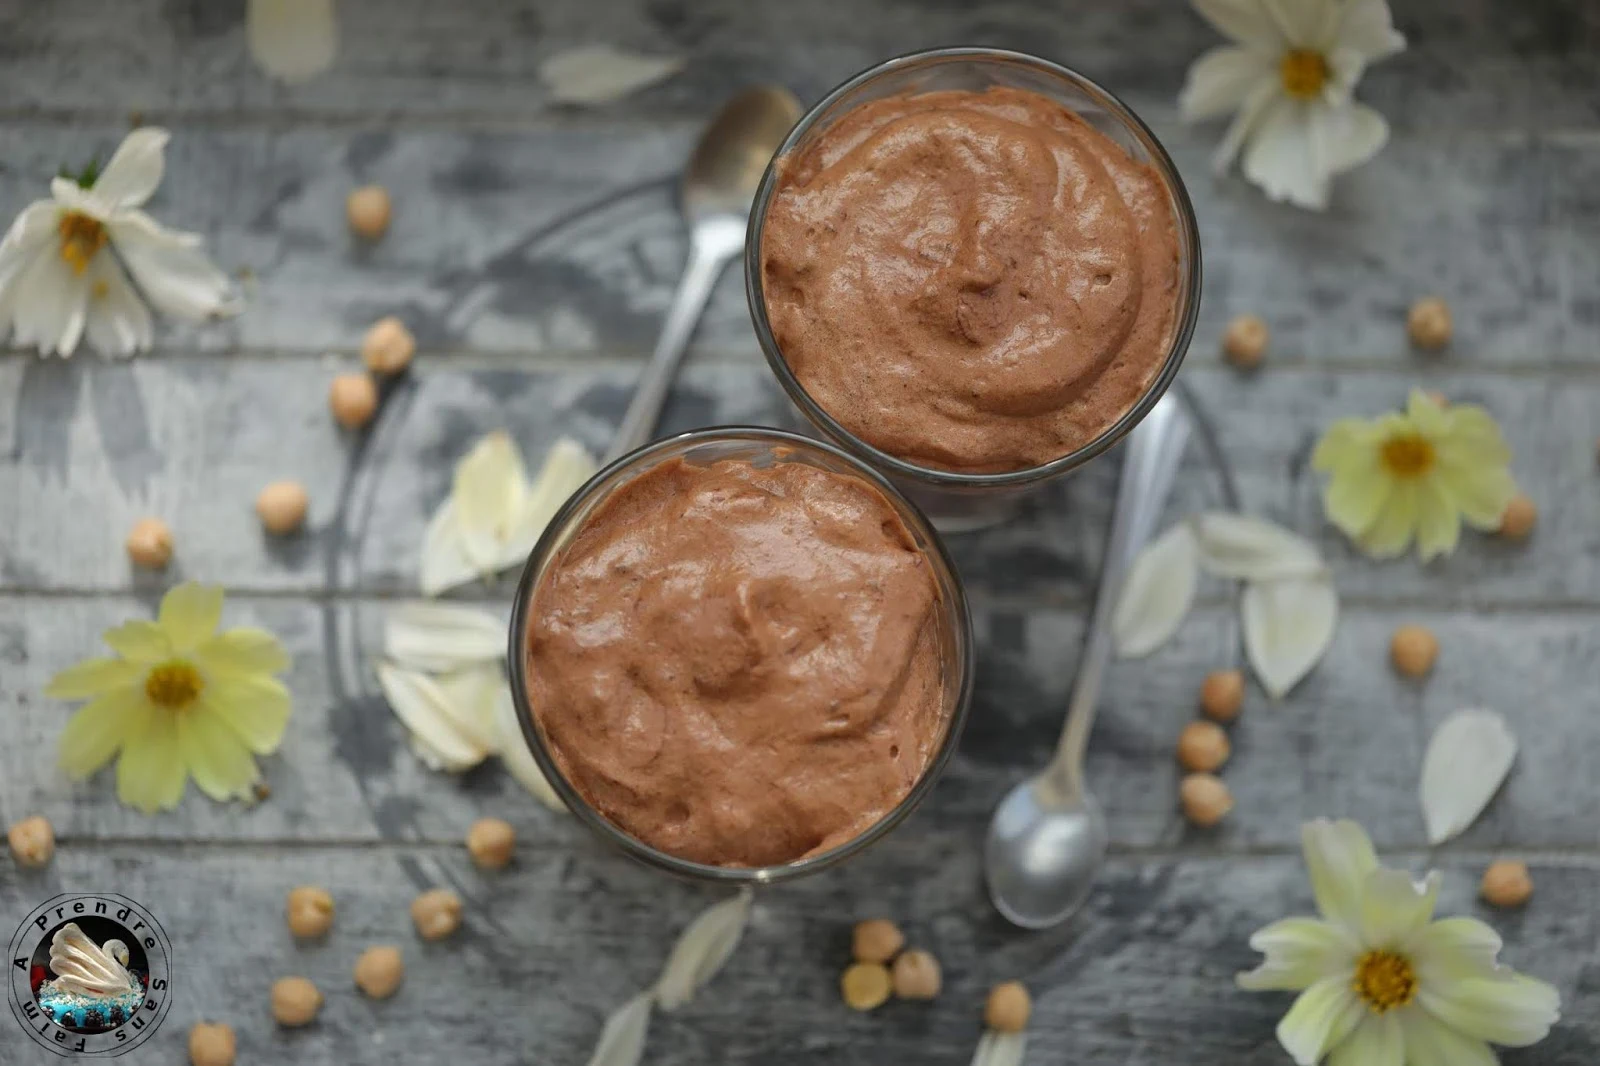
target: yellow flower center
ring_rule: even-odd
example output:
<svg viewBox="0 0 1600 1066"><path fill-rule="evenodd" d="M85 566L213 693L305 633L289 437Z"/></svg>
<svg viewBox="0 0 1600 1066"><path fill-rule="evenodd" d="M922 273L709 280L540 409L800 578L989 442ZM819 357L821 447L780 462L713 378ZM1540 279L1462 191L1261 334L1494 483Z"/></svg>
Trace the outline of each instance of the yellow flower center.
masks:
<svg viewBox="0 0 1600 1066"><path fill-rule="evenodd" d="M1423 476L1433 468L1436 458L1435 446L1420 434L1410 433L1391 437L1382 444L1380 451L1381 462L1388 472L1396 477L1409 479Z"/></svg>
<svg viewBox="0 0 1600 1066"><path fill-rule="evenodd" d="M61 215L58 224L58 232L61 244L60 253L76 274L82 275L92 259L107 243L108 235L102 223L80 212L68 211Z"/></svg>
<svg viewBox="0 0 1600 1066"><path fill-rule="evenodd" d="M155 705L174 711L184 709L198 697L202 687L201 677L193 666L183 661L171 661L154 667L147 677L145 688L148 697Z"/></svg>
<svg viewBox="0 0 1600 1066"><path fill-rule="evenodd" d="M1280 74L1284 88L1289 95L1302 99L1314 98L1320 94L1330 75L1330 69L1323 55L1317 51L1302 49L1292 49L1285 54L1280 64Z"/></svg>
<svg viewBox="0 0 1600 1066"><path fill-rule="evenodd" d="M1408 958L1393 952L1376 950L1367 952L1358 960L1352 984L1353 990L1374 1013L1381 1014L1412 1003L1417 991L1417 983L1414 970Z"/></svg>

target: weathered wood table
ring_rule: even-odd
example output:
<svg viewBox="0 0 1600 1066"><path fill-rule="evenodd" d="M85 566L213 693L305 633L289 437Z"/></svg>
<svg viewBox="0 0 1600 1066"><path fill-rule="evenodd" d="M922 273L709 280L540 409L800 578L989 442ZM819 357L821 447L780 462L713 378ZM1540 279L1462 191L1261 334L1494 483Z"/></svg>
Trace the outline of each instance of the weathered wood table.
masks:
<svg viewBox="0 0 1600 1066"><path fill-rule="evenodd" d="M1186 66L1216 35L1175 0L1112 3L702 0L340 0L341 51L330 74L288 90L251 66L240 4L197 0L0 0L0 211L9 220L58 169L114 147L135 112L174 131L158 216L205 233L219 263L249 271L249 312L202 330L164 326L154 352L131 363L0 356L0 822L42 812L62 837L53 866L31 873L0 860L0 927L60 890L121 890L158 911L178 951L178 1003L164 1028L128 1062L176 1063L196 1018L231 1021L244 1063L581 1064L607 1011L650 981L677 931L714 897L631 865L528 797L496 765L453 779L421 768L369 676L375 629L388 603L415 594L420 533L467 444L502 425L534 456L562 433L602 447L649 347L685 252L670 183L701 119L740 85L775 78L807 100L877 58L931 44L986 43L1031 50L1072 64L1124 95L1168 143L1196 199L1207 262L1203 318L1184 376L1212 415L1247 507L1313 535L1335 565L1345 616L1323 665L1281 706L1252 690L1226 774L1239 805L1221 830L1195 833L1177 816L1172 748L1204 671L1237 659L1228 589L1212 584L1178 638L1152 660L1116 665L1091 745L1090 774L1108 809L1114 856L1086 911L1063 929L1023 935L994 916L981 891L976 852L989 811L1008 786L1043 761L1058 725L1109 510L1111 460L1050 494L1014 524L952 543L974 598L983 654L977 703L959 754L929 803L887 842L845 869L760 895L746 940L709 995L653 1025L650 1064L966 1063L988 984L1022 976L1038 997L1029 1063L1285 1063L1271 1031L1289 998L1236 992L1253 928L1312 905L1296 844L1302 819L1356 817L1393 861L1445 870L1444 910L1484 915L1506 936L1506 960L1560 986L1565 1017L1546 1043L1504 1061L1584 1066L1600 1060L1600 474L1600 8L1573 0L1401 0L1396 18L1412 49L1370 72L1360 93L1393 123L1393 142L1373 164L1343 180L1326 216L1276 206L1206 164L1220 129L1181 126L1173 103ZM51 769L68 707L41 697L43 683L181 576L226 583L229 622L269 625L292 649L296 710L280 755L265 762L272 797L250 810L188 795L178 812L147 818L116 804L109 774L73 787ZM1516 450L1515 473L1542 509L1539 530L1522 546L1470 534L1447 561L1373 564L1324 525L1307 453L1330 419L1394 407L1414 383L1491 407ZM1512 778L1479 824L1437 852L1426 851L1415 783L1430 727L1463 705L1499 709L1524 745ZM736 271L719 287L668 415L669 429L775 417L779 395L758 355ZM944 961L947 989L936 1004L848 1013L835 990L853 919L892 915ZM370 321L393 312L413 325L423 352L364 440L339 433L324 396ZM577 111L551 105L538 61L596 40L689 59L685 71L621 103ZM250 507L260 485L287 476L310 486L311 529L289 541L265 541ZM297 947L281 921L285 890L301 881L328 885L340 910L326 944ZM407 945L407 987L383 1004L354 994L349 967L363 946L391 939ZM1495 914L1473 898L1485 863L1504 852L1528 858L1539 888L1524 911ZM439 945L416 942L405 909L419 889L454 885L468 902L463 934ZM1268 366L1242 377L1217 357L1221 324L1242 310L1264 314L1275 332ZM131 521L151 512L175 528L178 559L162 578L131 573L120 544ZM1425 686L1399 681L1385 662L1389 633L1412 620L1434 627L1444 654ZM1410 299L1433 291L1452 301L1457 341L1436 358L1409 351L1402 321ZM346 234L343 195L364 181L388 185L398 210L386 240L362 249ZM316 1026L284 1032L268 1016L268 983L292 972L315 978L329 998ZM499 875L476 872L460 842L483 814L507 817L521 836L517 863ZM1173 514L1218 503L1214 473L1195 457ZM0 1063L54 1061L0 1017ZM509 584L472 596L503 605Z"/></svg>

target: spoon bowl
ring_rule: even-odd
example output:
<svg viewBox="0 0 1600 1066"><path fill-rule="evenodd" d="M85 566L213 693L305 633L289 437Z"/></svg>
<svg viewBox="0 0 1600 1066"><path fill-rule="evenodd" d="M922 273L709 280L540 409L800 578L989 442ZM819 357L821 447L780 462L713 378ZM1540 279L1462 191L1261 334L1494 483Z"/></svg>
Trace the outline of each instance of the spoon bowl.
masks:
<svg viewBox="0 0 1600 1066"><path fill-rule="evenodd" d="M1055 925L1074 914L1087 899L1106 854L1108 839L1103 812L1087 791L1056 804L1044 802L1038 794L1043 782L1028 778L1013 788L995 809L985 844L984 867L992 902L1005 919L1022 928L1039 929Z"/></svg>

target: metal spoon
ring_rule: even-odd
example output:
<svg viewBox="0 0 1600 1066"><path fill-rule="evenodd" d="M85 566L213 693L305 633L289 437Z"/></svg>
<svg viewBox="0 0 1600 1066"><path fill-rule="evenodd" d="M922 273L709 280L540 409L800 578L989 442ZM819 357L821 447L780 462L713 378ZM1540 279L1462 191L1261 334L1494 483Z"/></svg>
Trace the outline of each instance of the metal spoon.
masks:
<svg viewBox="0 0 1600 1066"><path fill-rule="evenodd" d="M666 317L659 339L606 456L607 463L647 443L652 437L671 384L698 319L724 266L742 251L753 199L765 168L800 115L800 104L788 91L774 86L757 86L733 97L705 129L683 173L679 207L690 230L690 249L686 267Z"/></svg>
<svg viewBox="0 0 1600 1066"><path fill-rule="evenodd" d="M1169 495L1192 424L1179 396L1169 390L1130 435L1099 584L1062 735L1051 763L1038 775L1017 785L999 804L989 826L984 855L984 868L990 896L999 913L1018 926L1039 930L1069 918L1085 902L1107 849L1104 815L1085 785L1084 759L1103 676L1111 651L1111 620L1127 569L1149 537Z"/></svg>

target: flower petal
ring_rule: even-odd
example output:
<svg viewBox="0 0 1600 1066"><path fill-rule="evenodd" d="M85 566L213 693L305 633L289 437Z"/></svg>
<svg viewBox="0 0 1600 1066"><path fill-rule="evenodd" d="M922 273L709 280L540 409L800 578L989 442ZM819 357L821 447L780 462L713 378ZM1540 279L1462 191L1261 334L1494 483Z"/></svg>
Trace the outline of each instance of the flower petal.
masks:
<svg viewBox="0 0 1600 1066"><path fill-rule="evenodd" d="M127 211L107 223L113 243L139 288L155 307L165 313L195 321L237 313L243 306L232 279L207 259L196 235L167 230L140 211Z"/></svg>
<svg viewBox="0 0 1600 1066"><path fill-rule="evenodd" d="M653 990L648 990L635 996L611 1014L606 1021L588 1066L637 1066L641 1059L654 1001Z"/></svg>
<svg viewBox="0 0 1600 1066"><path fill-rule="evenodd" d="M1420 1008L1413 1006L1399 1012L1405 1043L1406 1059L1409 1066L1499 1066L1497 1056L1483 1041L1459 1033Z"/></svg>
<svg viewBox="0 0 1600 1066"><path fill-rule="evenodd" d="M163 597L159 610L157 624L167 634L175 654L186 654L214 635L220 623L224 594L221 586L186 582L172 588Z"/></svg>
<svg viewBox="0 0 1600 1066"><path fill-rule="evenodd" d="M338 50L338 26L333 0L249 0L247 11L247 36L250 53L256 65L268 74L291 85L307 81L331 67Z"/></svg>
<svg viewBox="0 0 1600 1066"><path fill-rule="evenodd" d="M136 663L148 665L165 660L173 655L173 647L168 634L154 622L146 620L132 620L105 632L102 638L109 647L123 657Z"/></svg>
<svg viewBox="0 0 1600 1066"><path fill-rule="evenodd" d="M1309 104L1279 95L1262 114L1243 154L1243 174L1275 201L1284 201L1309 210L1324 210L1327 206L1329 173L1321 166L1312 138L1311 110L1320 104Z"/></svg>
<svg viewBox="0 0 1600 1066"><path fill-rule="evenodd" d="M40 254L52 254L51 246L56 241L60 207L52 200L39 200L30 204L19 213L0 242L0 289L9 289L24 267L30 265Z"/></svg>
<svg viewBox="0 0 1600 1066"><path fill-rule="evenodd" d="M1259 517L1220 511L1198 514L1191 519L1195 529L1200 564L1208 573L1225 578L1264 581L1281 578L1318 576L1327 572L1322 558L1313 544L1301 536Z"/></svg>
<svg viewBox="0 0 1600 1066"><path fill-rule="evenodd" d="M290 666L290 658L278 638L267 630L251 627L238 627L216 635L198 645L193 652L194 657L206 672L216 675L252 675L280 673Z"/></svg>
<svg viewBox="0 0 1600 1066"><path fill-rule="evenodd" d="M1460 710L1441 722L1432 735L1424 757L1419 792L1430 844L1436 845L1454 837L1471 825L1491 800L1511 769L1518 746L1502 715L1485 709Z"/></svg>
<svg viewBox="0 0 1600 1066"><path fill-rule="evenodd" d="M1346 1040L1333 1047L1328 1059L1328 1066L1405 1066L1405 1044L1401 1022L1396 1013L1392 1012L1380 1015L1367 1015Z"/></svg>
<svg viewBox="0 0 1600 1066"><path fill-rule="evenodd" d="M1336 47L1356 51L1368 62L1375 62L1404 50L1406 43L1404 36L1394 29L1391 14L1386 0L1347 0L1339 6L1340 16L1335 30L1334 43Z"/></svg>
<svg viewBox="0 0 1600 1066"><path fill-rule="evenodd" d="M87 660L59 672L46 685L43 695L55 699L72 700L98 696L120 689L139 686L143 683L145 672L139 665L122 659L106 657Z"/></svg>
<svg viewBox="0 0 1600 1066"><path fill-rule="evenodd" d="M1411 541L1418 522L1419 507L1415 485L1387 479L1388 488L1384 499L1372 524L1355 542L1366 555L1376 559L1392 558L1404 551Z"/></svg>
<svg viewBox="0 0 1600 1066"><path fill-rule="evenodd" d="M114 358L126 357L149 349L153 341L153 320L149 310L114 255L99 255L92 260L88 269L89 289L85 335L90 345L103 356Z"/></svg>
<svg viewBox="0 0 1600 1066"><path fill-rule="evenodd" d="M1194 121L1217 117L1234 111L1243 106L1253 90L1265 80L1275 77L1270 58L1260 52L1236 46L1224 46L1205 53L1190 66L1179 100L1180 111L1186 120Z"/></svg>
<svg viewBox="0 0 1600 1066"><path fill-rule="evenodd" d="M1468 1036L1507 1047L1525 1047L1543 1040L1559 1017L1560 997L1558 991L1547 983L1509 970L1504 976L1472 978L1439 986L1423 986L1418 993L1418 1005L1442 1022Z"/></svg>
<svg viewBox="0 0 1600 1066"><path fill-rule="evenodd" d="M599 104L618 100L640 89L665 79L683 68L685 61L682 57L646 55L620 50L609 44L599 43L573 47L548 58L539 65L539 77L551 90L552 99L560 103Z"/></svg>
<svg viewBox="0 0 1600 1066"><path fill-rule="evenodd" d="M384 622L384 655L401 665L427 673L443 672L470 665L500 661L507 652L506 625L502 618L474 608L434 603L409 603L389 611Z"/></svg>
<svg viewBox="0 0 1600 1066"><path fill-rule="evenodd" d="M1452 553L1459 542L1460 518L1447 489L1435 479L1427 479L1417 485L1418 508L1416 538L1419 559L1425 563L1436 557Z"/></svg>
<svg viewBox="0 0 1600 1066"><path fill-rule="evenodd" d="M16 344L21 347L36 347L43 354L71 355L82 330L85 305L88 297L88 279L76 274L50 244L35 253L31 261L21 267L15 277L11 307Z"/></svg>
<svg viewBox="0 0 1600 1066"><path fill-rule="evenodd" d="M480 577L480 573L466 554L453 500L448 497L431 518L425 532L419 570L420 587L424 595L432 596Z"/></svg>
<svg viewBox="0 0 1600 1066"><path fill-rule="evenodd" d="M159 127L140 127L126 136L89 191L91 195L101 201L108 213L123 208L141 206L152 196L162 180L164 169L164 149L169 139L169 132Z"/></svg>
<svg viewBox="0 0 1600 1066"><path fill-rule="evenodd" d="M203 709L177 716L177 744L188 769L200 790L214 800L224 802L249 796L260 775L255 760L241 738L223 718Z"/></svg>
<svg viewBox="0 0 1600 1066"><path fill-rule="evenodd" d="M1318 819L1301 826L1303 853L1319 912L1328 921L1354 934L1359 932L1363 891L1368 878L1378 867L1377 857L1369 838L1359 824L1349 820L1333 821Z"/></svg>
<svg viewBox="0 0 1600 1066"><path fill-rule="evenodd" d="M549 809L564 813L567 808L548 782L531 752L518 720L518 714L508 685L498 695L495 721L498 737L498 752L508 772L531 794Z"/></svg>
<svg viewBox="0 0 1600 1066"><path fill-rule="evenodd" d="M560 438L550 449L532 486L526 495L522 511L502 552L502 566L518 565L525 561L552 518L574 493L578 491L598 470L598 464L582 445L568 438Z"/></svg>
<svg viewBox="0 0 1600 1066"><path fill-rule="evenodd" d="M1275 84L1263 81L1250 91L1213 154L1211 164L1214 172L1221 174L1233 163L1243 145L1255 134L1268 110L1283 98L1279 87Z"/></svg>
<svg viewBox="0 0 1600 1066"><path fill-rule="evenodd" d="M1374 455L1365 468L1343 468L1334 473L1323 493L1324 512L1329 521L1350 539L1358 541L1369 532L1388 498L1390 485Z"/></svg>
<svg viewBox="0 0 1600 1066"><path fill-rule="evenodd" d="M130 734L143 726L148 703L141 688L133 687L104 694L86 704L71 716L58 742L58 765L70 778L79 779L87 778L106 764L122 747Z"/></svg>
<svg viewBox="0 0 1600 1066"><path fill-rule="evenodd" d="M1299 1066L1315 1066L1330 1049L1345 1039L1366 1014L1366 1010L1351 990L1348 976L1323 979L1302 992L1277 1027L1276 1034L1281 1044Z"/></svg>
<svg viewBox="0 0 1600 1066"><path fill-rule="evenodd" d="M486 754L499 750L499 732L496 722L498 692L509 689L499 661L460 668L431 679L444 700L438 706L458 732L475 748Z"/></svg>
<svg viewBox="0 0 1600 1066"><path fill-rule="evenodd" d="M1291 46L1321 49L1330 41L1337 26L1338 5L1334 3L1309 3L1304 0L1262 0L1270 17L1279 29L1285 42Z"/></svg>
<svg viewBox="0 0 1600 1066"><path fill-rule="evenodd" d="M663 1010L672 1011L689 1002L695 993L714 977L734 951L741 938L750 914L752 894L749 888L743 888L733 897L706 909L687 927L676 942L655 986L656 1000Z"/></svg>
<svg viewBox="0 0 1600 1066"><path fill-rule="evenodd" d="M1386 144L1389 134L1388 124L1381 114L1362 104L1351 101L1344 101L1332 106L1325 103L1308 107L1306 115L1315 152L1314 167L1326 178L1355 168L1371 160Z"/></svg>
<svg viewBox="0 0 1600 1066"><path fill-rule="evenodd" d="M391 708L398 718L448 764L465 769L480 762L490 754L488 750L473 743L458 726L446 705L448 698L429 676L387 663L378 663L377 668L379 683Z"/></svg>
<svg viewBox="0 0 1600 1066"><path fill-rule="evenodd" d="M1240 988L1257 991L1302 991L1320 980L1349 973L1353 964L1354 944L1346 930L1316 918L1292 917L1268 925L1251 936L1249 945L1266 956L1255 970L1239 974L1235 980Z"/></svg>
<svg viewBox="0 0 1600 1066"><path fill-rule="evenodd" d="M1251 45L1267 53L1280 52L1288 43L1283 37L1276 22L1270 16L1261 0L1193 0L1193 6L1199 14L1222 34L1242 44Z"/></svg>
<svg viewBox="0 0 1600 1066"><path fill-rule="evenodd" d="M1166 643L1190 610L1198 582L1198 548L1190 523L1180 522L1147 546L1137 555L1128 571L1112 617L1113 640L1119 658L1137 658L1150 654Z"/></svg>
<svg viewBox="0 0 1600 1066"><path fill-rule="evenodd" d="M117 767L117 793L119 801L148 814L175 807L182 796L187 775L183 758L178 748L174 714L146 703L143 721L130 725Z"/></svg>
<svg viewBox="0 0 1600 1066"><path fill-rule="evenodd" d="M1502 939L1491 927L1476 919L1465 917L1453 917L1431 923L1412 937L1408 949L1417 968L1419 981L1425 986L1472 977L1491 977L1501 973L1497 958L1502 946Z"/></svg>
<svg viewBox="0 0 1600 1066"><path fill-rule="evenodd" d="M1415 883L1407 873L1398 869L1380 868L1370 874L1364 886L1361 905L1361 943L1373 948L1388 949L1403 947L1432 919L1441 880L1436 872L1428 874L1422 883Z"/></svg>
<svg viewBox="0 0 1600 1066"><path fill-rule="evenodd" d="M1244 642L1248 658L1264 689L1275 699L1283 697L1318 664L1332 642L1338 618L1338 598L1330 579L1326 577L1288 578L1247 584L1241 603Z"/></svg>
<svg viewBox="0 0 1600 1066"><path fill-rule="evenodd" d="M1331 423L1324 432L1313 452L1310 462L1314 470L1326 472L1340 469L1347 465L1363 465L1371 460L1380 441L1379 433L1370 420L1359 418L1344 418Z"/></svg>
<svg viewBox="0 0 1600 1066"><path fill-rule="evenodd" d="M272 754L279 747L292 709L292 702L288 688L274 678L224 674L206 678L201 694L206 710L221 717L253 753L260 755Z"/></svg>
<svg viewBox="0 0 1600 1066"><path fill-rule="evenodd" d="M494 431L482 438L457 464L453 480L452 498L463 552L477 570L486 575L496 572L502 565L502 549L520 518L528 488L522 457L516 444L505 431Z"/></svg>

